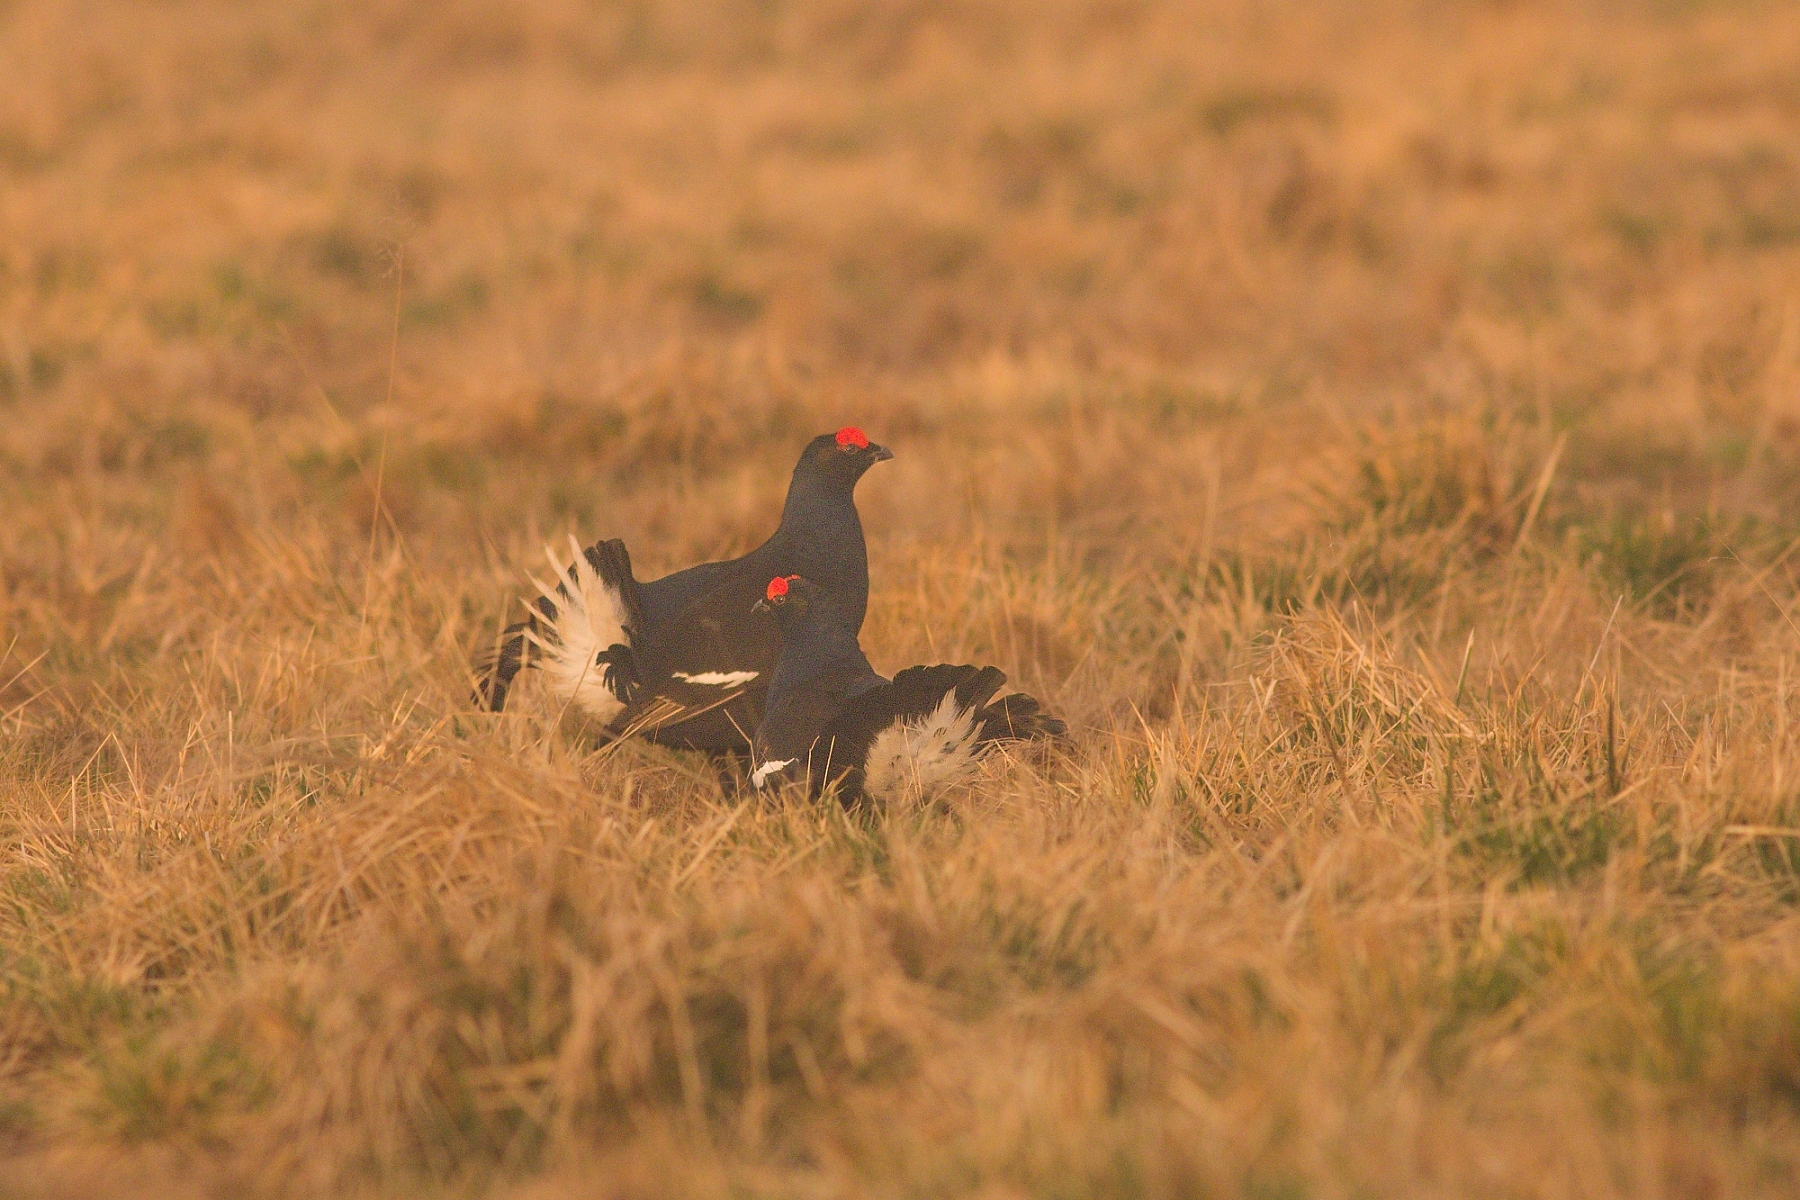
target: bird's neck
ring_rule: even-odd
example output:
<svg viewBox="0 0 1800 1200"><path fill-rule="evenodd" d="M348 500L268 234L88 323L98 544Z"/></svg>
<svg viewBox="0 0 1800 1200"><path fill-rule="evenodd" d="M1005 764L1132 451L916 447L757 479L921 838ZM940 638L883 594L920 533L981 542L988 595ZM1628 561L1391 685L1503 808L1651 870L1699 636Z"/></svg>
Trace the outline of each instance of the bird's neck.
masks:
<svg viewBox="0 0 1800 1200"><path fill-rule="evenodd" d="M840 480L824 480L796 474L790 486L781 518L781 529L791 533L841 533L847 525L861 532L853 498L854 484L847 484Z"/></svg>
<svg viewBox="0 0 1800 1200"><path fill-rule="evenodd" d="M861 651L855 628L842 608L834 601L818 595L807 613L803 616L785 623L783 628L784 660L798 665L803 663L805 673L812 674L836 670L859 663L866 667L867 661Z"/></svg>
<svg viewBox="0 0 1800 1200"><path fill-rule="evenodd" d="M850 621L850 615L835 597L815 593L804 613L798 613L781 625L781 642L786 646L802 649L822 660L835 660L846 657L857 657L862 651L857 641L857 629Z"/></svg>
<svg viewBox="0 0 1800 1200"><path fill-rule="evenodd" d="M766 547L773 558L831 590L845 606L851 635L860 627L866 611L869 576L863 532L853 498L854 482L816 480L797 475L790 488L779 528Z"/></svg>

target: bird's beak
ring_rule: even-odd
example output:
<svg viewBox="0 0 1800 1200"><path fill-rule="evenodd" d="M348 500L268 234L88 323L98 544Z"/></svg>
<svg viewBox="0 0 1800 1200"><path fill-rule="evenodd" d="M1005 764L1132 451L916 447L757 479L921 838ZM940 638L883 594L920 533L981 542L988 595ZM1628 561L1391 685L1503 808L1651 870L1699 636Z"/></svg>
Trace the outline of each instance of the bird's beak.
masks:
<svg viewBox="0 0 1800 1200"><path fill-rule="evenodd" d="M890 460L894 458L893 452L886 447L878 444L871 444L869 448L873 457L873 461L877 462Z"/></svg>
<svg viewBox="0 0 1800 1200"><path fill-rule="evenodd" d="M752 612L758 614L768 613L772 611L772 607L766 599L760 599L752 605Z"/></svg>

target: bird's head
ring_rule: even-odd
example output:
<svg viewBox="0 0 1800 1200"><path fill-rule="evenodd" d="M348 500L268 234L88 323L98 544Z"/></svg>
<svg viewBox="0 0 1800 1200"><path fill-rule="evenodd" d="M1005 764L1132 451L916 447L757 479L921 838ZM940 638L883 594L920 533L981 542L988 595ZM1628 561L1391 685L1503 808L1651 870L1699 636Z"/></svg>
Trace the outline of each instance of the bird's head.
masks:
<svg viewBox="0 0 1800 1200"><path fill-rule="evenodd" d="M817 592L817 586L798 575L772 577L763 596L752 607L752 612L760 614L773 614L780 620L784 622L805 612Z"/></svg>
<svg viewBox="0 0 1800 1200"><path fill-rule="evenodd" d="M890 450L869 440L862 430L853 426L846 426L835 433L821 435L810 442L801 456L799 470L853 485L871 465L894 458Z"/></svg>

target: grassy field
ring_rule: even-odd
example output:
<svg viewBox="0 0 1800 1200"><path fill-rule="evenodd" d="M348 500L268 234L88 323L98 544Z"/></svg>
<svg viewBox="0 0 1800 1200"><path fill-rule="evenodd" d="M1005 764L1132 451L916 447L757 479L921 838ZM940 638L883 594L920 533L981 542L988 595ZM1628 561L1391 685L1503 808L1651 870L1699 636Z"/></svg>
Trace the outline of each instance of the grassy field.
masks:
<svg viewBox="0 0 1800 1200"><path fill-rule="evenodd" d="M1034 0L0 1L0 1196L1051 1197L1786 1198L1800 1188L1800 91L1800 8L1774 3ZM980 783L924 810L864 815L727 793L706 761L469 707L469 663L517 606L546 541L624 536L645 576L751 547L771 528L799 446L847 422L897 450L860 488L875 585L864 643L878 669L942 660L997 663L1072 724L1066 753L994 763Z"/></svg>

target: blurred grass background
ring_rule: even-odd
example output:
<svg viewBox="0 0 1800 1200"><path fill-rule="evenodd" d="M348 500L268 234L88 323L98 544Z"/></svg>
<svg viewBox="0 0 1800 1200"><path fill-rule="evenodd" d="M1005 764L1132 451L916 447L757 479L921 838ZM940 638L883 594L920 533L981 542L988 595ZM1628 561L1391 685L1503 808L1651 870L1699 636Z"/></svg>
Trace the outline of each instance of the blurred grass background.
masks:
<svg viewBox="0 0 1800 1200"><path fill-rule="evenodd" d="M8 1194L691 1196L1719 1197L1793 1195L1800 1150L1800 762L1795 761L1800 428L1800 11L1782 3L1026 0L76 3L0 1L0 1170ZM552 539L624 536L645 576L753 546L771 527L799 445L848 422L898 451L860 489L875 585L865 642L879 669L938 659L994 661L1077 728L1067 756L1005 764L946 806L861 819L726 795L702 761L468 711L467 672Z"/></svg>

